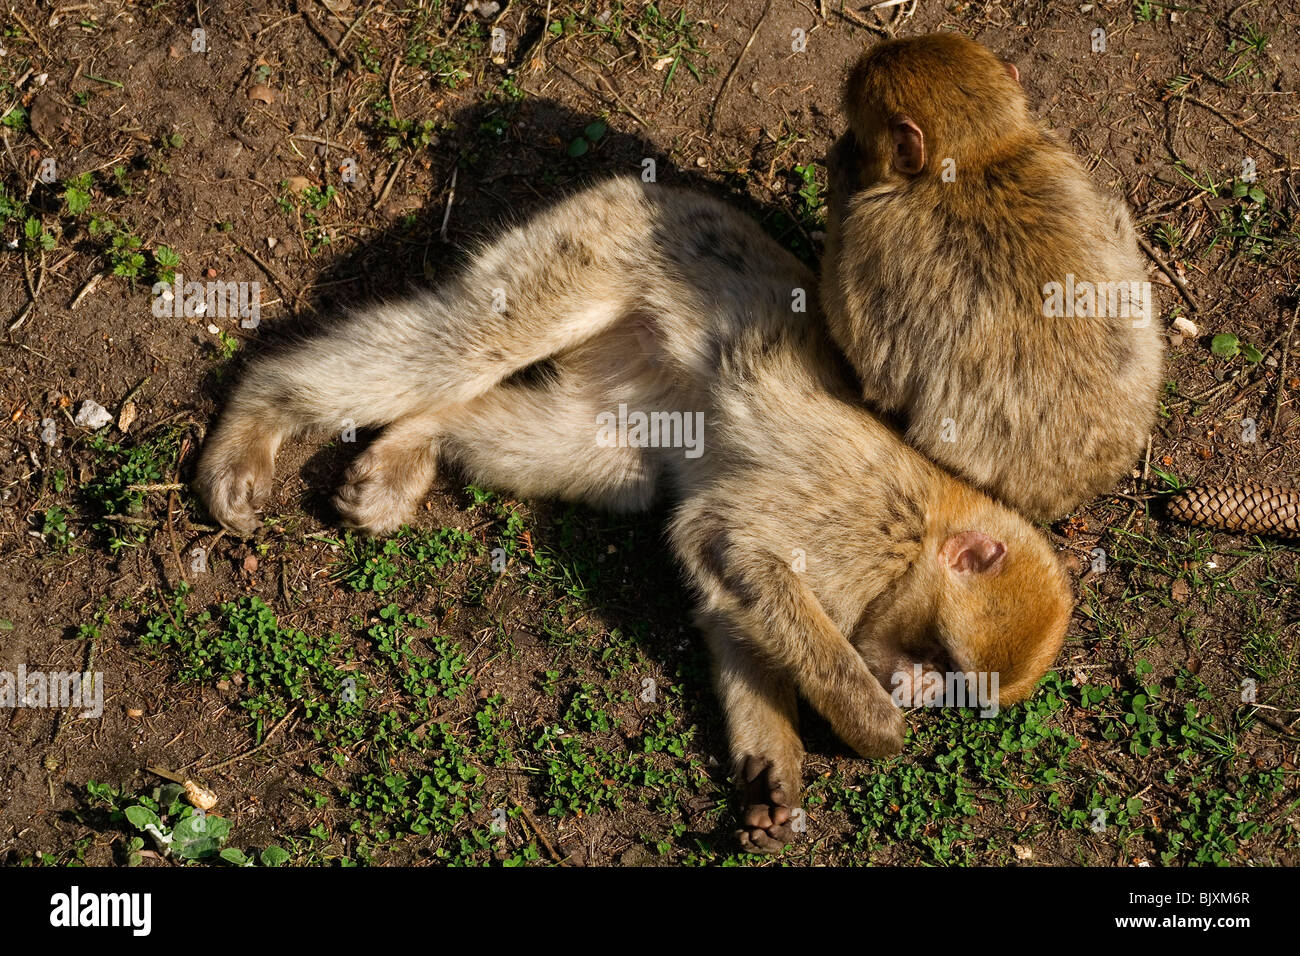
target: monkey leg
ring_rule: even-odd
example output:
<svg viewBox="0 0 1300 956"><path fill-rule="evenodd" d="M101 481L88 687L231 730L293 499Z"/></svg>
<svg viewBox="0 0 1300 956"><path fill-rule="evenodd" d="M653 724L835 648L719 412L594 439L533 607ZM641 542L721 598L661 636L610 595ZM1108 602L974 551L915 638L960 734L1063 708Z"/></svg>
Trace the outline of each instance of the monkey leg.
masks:
<svg viewBox="0 0 1300 956"><path fill-rule="evenodd" d="M609 405L595 385L565 375L562 380L537 387L510 385L499 387L457 410L444 422L441 440L445 456L461 465L473 482L509 492L520 497L578 501L597 508L615 511L638 511L648 507L655 496L662 465L656 449L599 444L596 414Z"/></svg>
<svg viewBox="0 0 1300 956"><path fill-rule="evenodd" d="M550 397L515 387L501 387L470 403L439 415L416 415L393 423L350 465L333 501L345 524L375 536L389 535L409 519L434 479L439 453L459 463L475 482L523 497L568 499L616 511L643 510L654 497L659 469L639 448L603 448L596 445L594 419L586 394Z"/></svg>
<svg viewBox="0 0 1300 956"><path fill-rule="evenodd" d="M474 400L525 367L588 341L632 311L645 283L645 246L656 215L639 180L624 178L603 183L567 199L474 253L466 269L437 289L354 312L315 337L267 355L251 365L231 396L220 422L207 439L194 484L215 519L231 530L248 534L257 527L256 510L270 488L275 453L289 435L309 429L328 431L386 425L414 415L430 414Z"/></svg>
<svg viewBox="0 0 1300 956"><path fill-rule="evenodd" d="M406 301L401 307L382 307L343 323L337 330L254 363L236 389L214 431L207 438L194 483L213 517L227 528L247 535L258 527L256 511L270 490L275 453L288 436L307 429L334 431L375 426L444 414L484 394L517 370L548 355L550 349L564 347L577 337L597 334L601 326L590 305L568 322L534 328L525 322L519 330L497 329L490 333L465 318L439 326L431 317L424 328L417 327L415 313L421 306ZM500 335L501 348L486 348L475 335ZM446 310L430 297L425 306L446 318Z"/></svg>
<svg viewBox="0 0 1300 956"><path fill-rule="evenodd" d="M697 623L706 636L713 657L715 682L726 718L734 776L741 790L742 806L737 834L743 849L757 853L778 853L794 839L797 817L800 810L802 745L797 728L797 705L794 685L751 654L730 622L723 615L702 615Z"/></svg>

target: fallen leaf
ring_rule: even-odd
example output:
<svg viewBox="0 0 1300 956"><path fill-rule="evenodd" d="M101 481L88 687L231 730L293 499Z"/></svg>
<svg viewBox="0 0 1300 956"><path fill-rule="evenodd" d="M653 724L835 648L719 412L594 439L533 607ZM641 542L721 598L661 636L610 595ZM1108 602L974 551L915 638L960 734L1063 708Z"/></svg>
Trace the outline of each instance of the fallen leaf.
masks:
<svg viewBox="0 0 1300 956"><path fill-rule="evenodd" d="M266 104L272 104L275 100L275 94L273 90L264 84L257 84L249 89L248 94L249 99L265 103Z"/></svg>

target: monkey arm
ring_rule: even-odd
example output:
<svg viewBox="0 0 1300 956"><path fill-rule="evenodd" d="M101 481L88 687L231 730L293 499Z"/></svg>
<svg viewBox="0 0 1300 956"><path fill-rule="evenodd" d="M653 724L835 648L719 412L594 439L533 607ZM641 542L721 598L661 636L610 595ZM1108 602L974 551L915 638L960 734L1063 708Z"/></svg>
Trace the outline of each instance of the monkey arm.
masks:
<svg viewBox="0 0 1300 956"><path fill-rule="evenodd" d="M791 679L846 743L865 756L884 756L900 751L905 723L901 713L857 651L833 623L809 587L786 563L762 546L735 540L716 511L697 512L689 506L678 513L671 534L680 558L702 592L704 612L721 612L736 623L739 636L759 659Z"/></svg>
<svg viewBox="0 0 1300 956"><path fill-rule="evenodd" d="M734 776L741 789L742 801L740 840L745 848L755 852L776 853L795 837L795 815L800 804L803 747L797 728L796 689L792 681L757 658L745 645L735 623L728 615L703 613L697 616L696 623L708 641L713 661L715 683L726 719Z"/></svg>
<svg viewBox="0 0 1300 956"><path fill-rule="evenodd" d="M901 750L905 719L856 650L830 619L812 591L786 563L770 555L756 555L752 560L740 562L739 575L734 580L742 595L758 598L743 603L742 619L757 653L788 672L813 706L829 720L839 737L864 756L887 756Z"/></svg>

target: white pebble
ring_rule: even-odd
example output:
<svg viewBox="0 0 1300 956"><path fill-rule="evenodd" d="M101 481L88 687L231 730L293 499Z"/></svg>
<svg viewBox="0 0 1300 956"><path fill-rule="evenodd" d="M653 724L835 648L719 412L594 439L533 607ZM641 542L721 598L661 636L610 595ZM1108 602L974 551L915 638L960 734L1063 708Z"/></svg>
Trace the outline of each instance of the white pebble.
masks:
<svg viewBox="0 0 1300 956"><path fill-rule="evenodd" d="M94 429L100 428L112 422L112 416L103 406L92 400L86 400L75 415L74 422L77 426Z"/></svg>

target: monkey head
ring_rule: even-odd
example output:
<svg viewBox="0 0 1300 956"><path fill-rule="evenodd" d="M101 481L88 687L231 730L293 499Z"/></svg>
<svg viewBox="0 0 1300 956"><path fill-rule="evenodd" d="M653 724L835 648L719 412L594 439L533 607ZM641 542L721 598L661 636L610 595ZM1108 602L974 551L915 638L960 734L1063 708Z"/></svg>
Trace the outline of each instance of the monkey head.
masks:
<svg viewBox="0 0 1300 956"><path fill-rule="evenodd" d="M842 104L851 128L829 158L834 193L837 165L856 165L861 185L892 178L908 178L936 172L949 159L960 169L981 157L996 155L1002 142L1010 142L1034 126L1016 68L974 41L956 34L942 33L885 41L866 51L849 72Z"/></svg>
<svg viewBox="0 0 1300 956"><path fill-rule="evenodd" d="M928 518L919 557L890 591L868 609L852 640L884 688L903 706L921 703L922 686L951 674L975 674L980 681L996 674L996 703L1005 706L1027 698L1059 653L1074 604L1066 573L1046 540L1028 522L974 490L968 489Z"/></svg>
<svg viewBox="0 0 1300 956"><path fill-rule="evenodd" d="M954 531L936 545L933 570L942 580L935 620L937 641L958 671L997 674L1000 704L1012 704L1027 697L1058 656L1073 608L1072 594L1060 562L1042 536L1015 515L990 513L987 518L1015 518L1014 523L997 520L972 523L970 527L981 529Z"/></svg>

